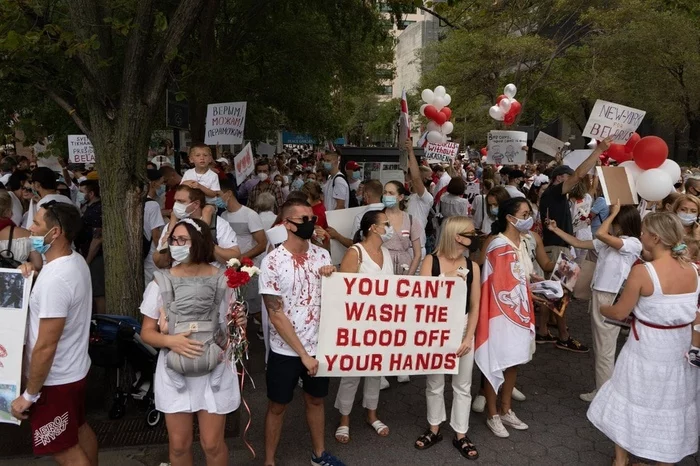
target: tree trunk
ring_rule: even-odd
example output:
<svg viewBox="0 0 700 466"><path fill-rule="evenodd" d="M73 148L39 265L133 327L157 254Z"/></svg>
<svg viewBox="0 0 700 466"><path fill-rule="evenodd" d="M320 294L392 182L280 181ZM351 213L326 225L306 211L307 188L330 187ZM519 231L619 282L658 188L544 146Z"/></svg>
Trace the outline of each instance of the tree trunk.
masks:
<svg viewBox="0 0 700 466"><path fill-rule="evenodd" d="M700 158L700 115L699 117L689 120L689 126L688 149L688 162L692 163L693 165L697 164Z"/></svg>

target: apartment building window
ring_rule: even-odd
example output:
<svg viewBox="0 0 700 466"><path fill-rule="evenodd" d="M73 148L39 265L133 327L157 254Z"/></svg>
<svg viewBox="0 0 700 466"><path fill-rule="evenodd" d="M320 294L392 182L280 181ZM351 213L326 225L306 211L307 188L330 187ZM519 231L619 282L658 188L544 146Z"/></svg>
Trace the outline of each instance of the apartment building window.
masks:
<svg viewBox="0 0 700 466"><path fill-rule="evenodd" d="M392 95L393 90L393 86L389 85L387 86L380 86L380 95Z"/></svg>

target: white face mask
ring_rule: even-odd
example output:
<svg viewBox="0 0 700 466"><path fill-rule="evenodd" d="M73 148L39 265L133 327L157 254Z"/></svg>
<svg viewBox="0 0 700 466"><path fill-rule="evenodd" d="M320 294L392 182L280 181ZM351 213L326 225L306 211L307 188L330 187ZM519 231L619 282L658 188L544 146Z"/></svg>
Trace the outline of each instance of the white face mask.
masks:
<svg viewBox="0 0 700 466"><path fill-rule="evenodd" d="M281 187L283 185L282 181L277 180L276 182L275 180L275 184L279 187Z"/></svg>
<svg viewBox="0 0 700 466"><path fill-rule="evenodd" d="M182 219L188 218L192 214L187 212L187 208L193 203L185 204L184 204L177 202L175 202L173 208L173 213L176 217L176 218L181 220Z"/></svg>
<svg viewBox="0 0 700 466"><path fill-rule="evenodd" d="M383 242L386 242L390 240L394 235L394 231L393 226L389 225L390 226L385 226L385 233L380 235L381 238Z"/></svg>
<svg viewBox="0 0 700 466"><path fill-rule="evenodd" d="M264 182L265 181L267 180L269 176L268 174L263 172L264 173L258 173L257 175L259 180Z"/></svg>
<svg viewBox="0 0 700 466"><path fill-rule="evenodd" d="M683 226L689 226L693 224L697 219L697 215L696 214L688 213L679 213L677 214Z"/></svg>
<svg viewBox="0 0 700 466"><path fill-rule="evenodd" d="M171 245L169 249L172 259L178 262L185 263L189 262L190 249L190 245L184 245L180 246L176 245Z"/></svg>
<svg viewBox="0 0 700 466"><path fill-rule="evenodd" d="M523 233L527 232L531 230L534 224L534 220L531 216L527 219L516 219L516 223L515 224L511 223L519 232Z"/></svg>

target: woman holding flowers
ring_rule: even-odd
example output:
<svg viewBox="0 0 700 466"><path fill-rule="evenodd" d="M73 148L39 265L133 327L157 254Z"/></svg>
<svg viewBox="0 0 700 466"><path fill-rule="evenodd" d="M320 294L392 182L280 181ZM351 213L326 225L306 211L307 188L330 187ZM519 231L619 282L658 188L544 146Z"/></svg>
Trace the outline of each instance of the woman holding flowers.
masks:
<svg viewBox="0 0 700 466"><path fill-rule="evenodd" d="M246 317L243 312L229 313L227 277L222 270L212 265L214 245L208 225L199 220L185 219L177 222L168 237L171 255L178 264L168 271L155 272L154 281L147 285L140 310L143 316L141 336L145 343L160 349L154 380L155 408L164 413L169 440L169 459L173 466L192 465L193 417L197 415L200 432L200 442L209 466L228 464L228 450L224 440L225 415L239 408L240 396L236 373L229 365L231 357L224 356L224 347L233 352L233 347L227 344L230 339L226 324L236 332L244 332ZM242 275L234 275L235 281L241 279Z"/></svg>

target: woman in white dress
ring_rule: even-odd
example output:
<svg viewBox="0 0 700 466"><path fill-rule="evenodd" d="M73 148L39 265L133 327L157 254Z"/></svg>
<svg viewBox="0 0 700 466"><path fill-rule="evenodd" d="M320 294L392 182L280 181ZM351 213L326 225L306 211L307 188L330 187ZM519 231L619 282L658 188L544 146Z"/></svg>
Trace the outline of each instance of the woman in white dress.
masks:
<svg viewBox="0 0 700 466"><path fill-rule="evenodd" d="M225 359L207 374L198 376L183 376L166 366L166 353L170 351L186 358L194 359L202 354L202 343L188 336L190 332L175 334L175 328L167 329L168 322L161 318L163 312L162 291L154 280L147 286L140 311L144 315L141 336L145 343L157 348L168 348L159 352L154 382L155 408L164 413L169 440L169 458L172 465L193 465L191 448L193 433L193 418L196 413L200 432L200 441L208 466L228 465L228 449L224 441L224 430L226 414L236 410L240 404L240 395L235 371ZM186 219L176 224L168 239L171 254L180 264L169 270L174 288L183 287L183 292L204 288L216 289L226 285L222 270L209 264L213 259L213 242L208 225L198 220ZM222 299L219 308L219 322L224 325L227 309L227 299ZM237 321L239 325L245 325L245 316L239 315Z"/></svg>
<svg viewBox="0 0 700 466"><path fill-rule="evenodd" d="M614 466L628 465L628 452L638 457L657 461L659 465L673 464L698 451L698 421L696 407L697 383L697 369L686 362L685 355L690 345L692 324L699 321L697 309L700 282L697 271L687 259L687 247L683 242L684 230L678 217L670 213L650 213L643 219L641 239L644 249L651 253L652 261L632 268L618 302L611 306L601 306L600 312L609 319L623 320L633 312L634 319L630 335L619 356L611 379L600 388L588 411L588 419L616 444Z"/></svg>
<svg viewBox="0 0 700 466"><path fill-rule="evenodd" d="M31 233L27 230L15 225L11 218L12 216L12 199L7 191L0 191L0 256L22 263L30 260L33 265L35 270L40 271L43 264L42 256L37 252L32 250Z"/></svg>
<svg viewBox="0 0 700 466"><path fill-rule="evenodd" d="M340 265L340 272L347 273L361 273L377 275L379 274L394 275L394 269L390 252L382 244L394 235L394 231L384 211L369 211L364 214L361 221L359 230L354 238L355 244L348 249ZM340 424L335 433L336 440L341 443L348 443L350 439L349 433L350 415L361 377L342 377L334 406L341 414ZM389 428L378 419L376 411L380 392L381 377L364 377L363 406L367 411L367 423L372 426L379 436L384 437L389 436Z"/></svg>

